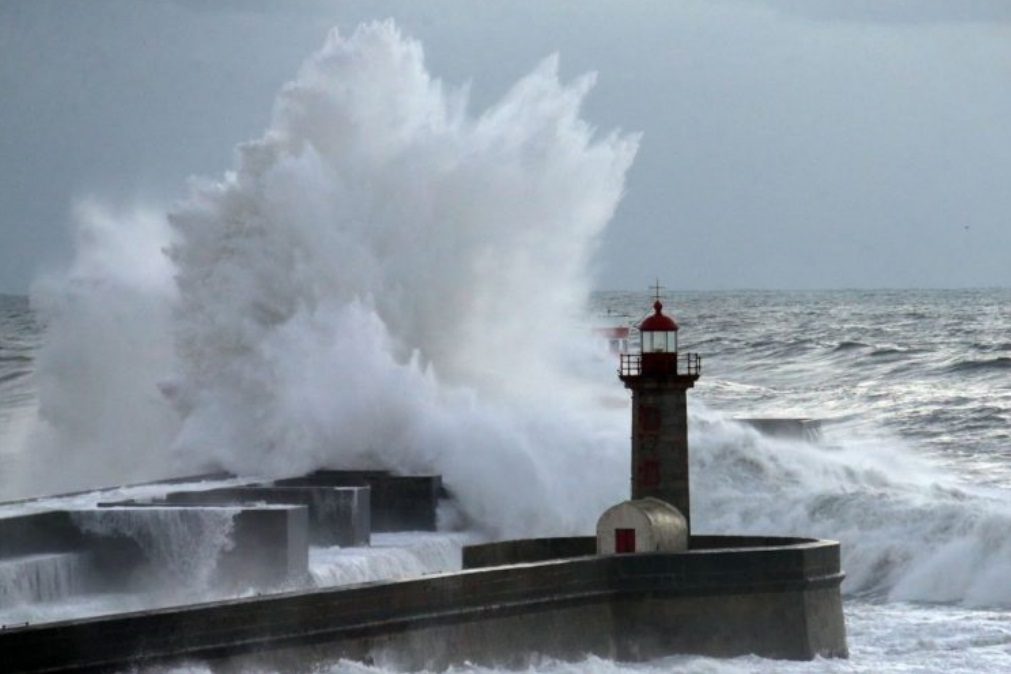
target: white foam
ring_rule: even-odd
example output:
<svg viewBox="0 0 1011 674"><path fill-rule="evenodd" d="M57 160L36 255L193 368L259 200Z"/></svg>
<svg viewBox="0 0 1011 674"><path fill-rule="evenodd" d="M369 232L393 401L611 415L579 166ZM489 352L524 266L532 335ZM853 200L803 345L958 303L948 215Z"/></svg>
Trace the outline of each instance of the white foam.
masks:
<svg viewBox="0 0 1011 674"><path fill-rule="evenodd" d="M463 534L452 534L412 532L408 533L373 534L371 547L331 547L310 549L310 571L314 584L319 587L336 586L370 581L402 579L461 569L461 547L470 541L470 536Z"/></svg>
<svg viewBox="0 0 1011 674"><path fill-rule="evenodd" d="M28 555L19 557L0 559L0 609L7 609L13 606L38 602L51 602L64 599L85 589L88 581L91 570L88 556L84 553L73 552Z"/></svg>
<svg viewBox="0 0 1011 674"><path fill-rule="evenodd" d="M813 536L841 540L845 578L844 589L848 594L867 594L897 600L958 603L968 606L1011 606L1011 586L1003 581L1011 572L1011 544L1005 535L1011 528L1011 503L1006 492L966 486L934 464L911 453L896 438L860 438L828 429L819 443L769 438L696 404L691 422L693 473L693 527L696 532Z"/></svg>

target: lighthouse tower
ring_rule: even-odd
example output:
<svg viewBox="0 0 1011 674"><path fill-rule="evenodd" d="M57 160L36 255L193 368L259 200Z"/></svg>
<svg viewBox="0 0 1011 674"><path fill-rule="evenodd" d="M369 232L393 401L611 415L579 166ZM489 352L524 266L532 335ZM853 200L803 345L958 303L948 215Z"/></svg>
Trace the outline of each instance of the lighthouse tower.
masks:
<svg viewBox="0 0 1011 674"><path fill-rule="evenodd" d="M693 387L701 372L701 359L698 354L678 353L678 325L672 317L664 313L658 284L652 313L638 325L641 339L640 352L622 355L619 375L626 388L632 390L632 434L631 491L633 500L654 498L674 506L683 516L690 532L690 500L687 425L687 390Z"/></svg>

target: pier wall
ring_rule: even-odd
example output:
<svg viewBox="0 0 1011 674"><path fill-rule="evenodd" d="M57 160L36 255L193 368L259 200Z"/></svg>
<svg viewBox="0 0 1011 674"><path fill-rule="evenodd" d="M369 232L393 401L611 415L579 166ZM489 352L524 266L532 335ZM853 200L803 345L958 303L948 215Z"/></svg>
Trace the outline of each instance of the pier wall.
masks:
<svg viewBox="0 0 1011 674"><path fill-rule="evenodd" d="M748 545L748 539L733 538L720 545L709 536L708 545L685 553L592 556L483 568L408 580L275 595L33 627L15 628L0 632L0 652L8 654L8 672L91 671L146 663L218 660L229 666L273 667L283 670L348 658L407 668L438 668L461 662L523 666L533 653L571 660L591 655L633 661L684 652L728 657L752 652L766 657L798 659L847 654L840 594L839 547L835 542L798 539L784 545Z"/></svg>

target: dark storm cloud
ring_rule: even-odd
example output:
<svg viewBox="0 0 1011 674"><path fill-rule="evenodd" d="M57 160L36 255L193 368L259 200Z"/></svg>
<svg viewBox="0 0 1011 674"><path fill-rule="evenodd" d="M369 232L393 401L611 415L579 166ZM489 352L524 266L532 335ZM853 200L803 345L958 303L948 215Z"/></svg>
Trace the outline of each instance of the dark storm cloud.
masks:
<svg viewBox="0 0 1011 674"><path fill-rule="evenodd" d="M1011 22L1011 1L1007 0L758 0L779 11L815 20L905 24L977 22L981 23L1002 22ZM738 0L752 4L755 0Z"/></svg>
<svg viewBox="0 0 1011 674"><path fill-rule="evenodd" d="M0 291L24 292L38 266L68 252L73 201L85 195L114 203L139 199L163 209L185 192L188 175L219 175L228 168L235 145L263 133L277 92L335 24L348 33L361 21L392 16L407 34L422 40L430 72L451 85L470 83L471 111L482 111L547 54L560 52L563 79L596 70L599 82L586 103L585 117L599 128L645 132L623 201L601 245L596 267L601 287L641 287L660 275L672 286L720 287L961 286L1010 284L1011 134L1011 43L1006 36L1011 0L654 0L602 1L300 0L296 2L164 0L4 0L0 2Z"/></svg>
<svg viewBox="0 0 1011 674"><path fill-rule="evenodd" d="M193 11L214 14L243 12L285 15L302 12L315 13L327 6L334 7L337 3L331 0L184 0L169 0L170 3Z"/></svg>

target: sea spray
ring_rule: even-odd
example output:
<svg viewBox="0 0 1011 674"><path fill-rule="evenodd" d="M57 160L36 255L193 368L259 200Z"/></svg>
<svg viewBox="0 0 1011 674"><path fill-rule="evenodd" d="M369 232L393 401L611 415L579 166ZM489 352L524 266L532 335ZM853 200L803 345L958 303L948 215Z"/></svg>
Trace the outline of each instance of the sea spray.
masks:
<svg viewBox="0 0 1011 674"><path fill-rule="evenodd" d="M0 609L7 609L16 605L64 600L69 596L82 591L87 587L92 571L87 553L73 552L61 552L30 555L19 557L0 559Z"/></svg>
<svg viewBox="0 0 1011 674"><path fill-rule="evenodd" d="M148 508L98 508L70 513L75 523L83 532L104 537L128 538L136 542L149 563L154 576L151 580L166 588L180 588L187 591L205 591L209 589L220 555L233 547L232 534L237 508L182 508L152 507Z"/></svg>
<svg viewBox="0 0 1011 674"><path fill-rule="evenodd" d="M447 87L426 72L421 46L385 21L364 26L346 38L335 31L278 97L271 125L260 139L239 146L235 168L219 180L195 181L191 195L164 220L128 214L118 221L93 208L83 209L78 257L69 273L38 285L36 300L50 327L40 363L42 419L32 450L42 463L75 467L60 476L37 476L46 488L98 472L107 482L222 467L241 473L285 475L321 466L440 472L473 523L503 535L587 531L595 513L622 495L626 435L620 414L599 405L602 387L612 387L610 362L596 360L586 318L588 267L601 233L620 200L638 141L635 135L598 134L579 114L594 77L559 82L557 58L551 56L483 113L469 111L466 89Z"/></svg>
<svg viewBox="0 0 1011 674"><path fill-rule="evenodd" d="M24 474L8 480L26 492L40 494L167 475L174 466L166 444L179 427L177 415L158 390L157 383L172 374L177 364L170 334L171 312L176 298L172 265L162 252L172 236L165 216L141 207L116 211L87 198L76 205L74 215L77 225L76 256L68 270L39 277L32 287L32 305L47 327L37 361L38 420L22 453L31 460Z"/></svg>
<svg viewBox="0 0 1011 674"><path fill-rule="evenodd" d="M841 540L845 580L842 588L846 594L893 600L960 603L968 606L1011 607L1011 587L1001 580L1011 573L1011 543L1005 533L1011 529L1011 511L1006 492L964 485L940 471L938 466L909 452L898 438L870 439L828 433L821 442L769 438L731 420L725 415L695 404L691 421L694 531L701 533L756 534L814 536Z"/></svg>
<svg viewBox="0 0 1011 674"><path fill-rule="evenodd" d="M387 22L361 27L348 39L335 32L279 97L272 126L262 139L240 147L237 168L222 181L198 186L189 202L170 216L178 240L171 249L181 295L175 328L182 369L171 388L184 425L175 447L195 459L211 458L234 471L298 472L321 466L371 465L406 471L438 471L476 523L512 535L586 529L599 507L619 494L623 480L600 466L622 466L623 430L614 416L591 414L599 383L569 365L591 357L592 344L583 314L588 292L587 265L600 233L617 205L637 140L616 134L599 138L578 113L593 78L561 84L554 57L517 83L500 102L476 117L467 112L465 91L448 89L426 72L421 47Z"/></svg>

